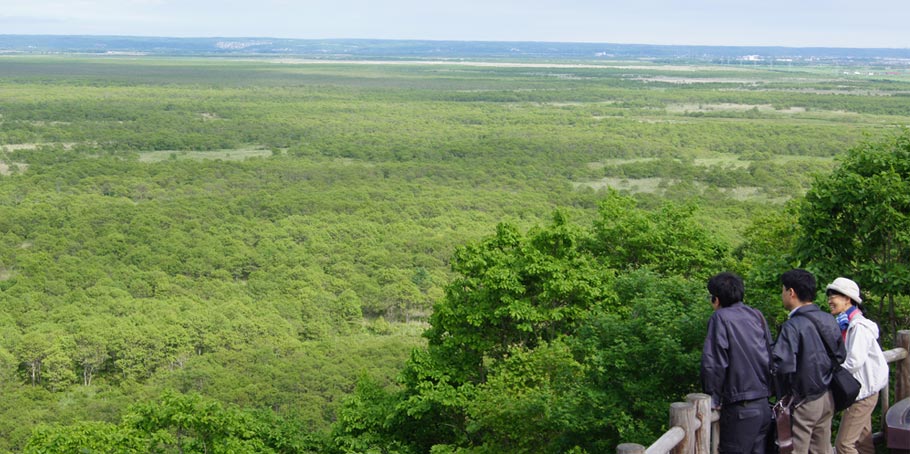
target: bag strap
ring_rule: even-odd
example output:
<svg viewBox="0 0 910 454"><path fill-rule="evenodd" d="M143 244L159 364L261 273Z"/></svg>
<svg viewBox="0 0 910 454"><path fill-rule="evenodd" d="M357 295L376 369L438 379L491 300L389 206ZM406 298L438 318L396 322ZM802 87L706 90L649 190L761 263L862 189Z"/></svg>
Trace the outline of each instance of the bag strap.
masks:
<svg viewBox="0 0 910 454"><path fill-rule="evenodd" d="M832 370L835 370L839 365L834 355L832 348L822 334L822 331L819 324L817 320L807 315L802 314L802 313L798 311L793 315L802 316L808 319L812 323L824 346L828 355L832 362Z"/></svg>

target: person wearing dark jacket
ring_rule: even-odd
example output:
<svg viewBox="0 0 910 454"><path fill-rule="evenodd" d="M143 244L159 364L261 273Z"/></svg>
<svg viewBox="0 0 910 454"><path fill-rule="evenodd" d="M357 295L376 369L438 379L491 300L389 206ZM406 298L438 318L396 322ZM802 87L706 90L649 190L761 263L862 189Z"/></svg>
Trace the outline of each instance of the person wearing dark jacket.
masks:
<svg viewBox="0 0 910 454"><path fill-rule="evenodd" d="M794 406L791 411L793 454L831 454L831 424L834 413L834 404L829 388L832 376L833 364L824 343L830 345L838 365L847 357L839 326L832 315L820 310L813 302L816 295L816 280L812 274L805 270L795 269L781 275L783 306L790 311L789 318L783 325L772 352L772 371L778 398L791 397Z"/></svg>
<svg viewBox="0 0 910 454"><path fill-rule="evenodd" d="M761 454L765 452L765 441L771 421L771 415L768 399L771 393L770 360L771 336L764 316L757 310L744 304L744 287L742 279L733 273L721 273L712 277L708 282L709 299L715 311L708 321L708 330L703 349L701 364L701 376L703 391L711 396L713 408L720 409L720 432L718 449L720 453L746 453Z"/></svg>

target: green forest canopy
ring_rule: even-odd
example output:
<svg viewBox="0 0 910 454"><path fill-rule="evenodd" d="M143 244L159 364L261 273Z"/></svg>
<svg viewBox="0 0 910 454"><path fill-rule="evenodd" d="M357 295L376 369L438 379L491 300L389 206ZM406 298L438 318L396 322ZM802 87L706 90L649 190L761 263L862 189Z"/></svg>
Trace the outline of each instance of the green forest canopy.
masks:
<svg viewBox="0 0 910 454"><path fill-rule="evenodd" d="M822 189L813 177L834 171L846 151L860 144L887 154L899 148L886 141L910 120L910 78L841 78L829 68L770 69L637 67L553 68L423 65L278 64L266 61L44 57L3 57L0 67L0 371L0 450L65 453L75 443L192 452L204 442L240 452L445 452L462 449L480 452L609 451L617 441L647 441L663 424L666 404L692 389L707 308L700 304L705 276L730 268L746 275L752 300L774 321L781 311L773 294L776 272L801 263L828 274L851 271L809 261L790 216ZM219 427L142 423L152 411L228 418ZM891 320L906 327L906 291L887 288L897 302ZM628 358L654 350L666 352L646 368ZM282 441L266 439L269 433L292 434ZM654 329L667 335L655 345ZM254 428L241 435L235 423Z"/></svg>

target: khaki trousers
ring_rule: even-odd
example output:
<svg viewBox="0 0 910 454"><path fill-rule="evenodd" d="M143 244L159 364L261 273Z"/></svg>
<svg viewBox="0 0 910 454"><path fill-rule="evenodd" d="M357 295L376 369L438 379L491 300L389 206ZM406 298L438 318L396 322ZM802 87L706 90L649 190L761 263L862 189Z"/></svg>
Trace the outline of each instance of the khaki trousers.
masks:
<svg viewBox="0 0 910 454"><path fill-rule="evenodd" d="M804 402L797 406L792 414L792 437L794 449L793 454L831 454L831 425L834 412L834 405L830 390L820 397L812 401Z"/></svg>
<svg viewBox="0 0 910 454"><path fill-rule="evenodd" d="M878 392L870 396L855 402L844 411L835 443L837 454L875 454L872 436L871 415L878 401Z"/></svg>

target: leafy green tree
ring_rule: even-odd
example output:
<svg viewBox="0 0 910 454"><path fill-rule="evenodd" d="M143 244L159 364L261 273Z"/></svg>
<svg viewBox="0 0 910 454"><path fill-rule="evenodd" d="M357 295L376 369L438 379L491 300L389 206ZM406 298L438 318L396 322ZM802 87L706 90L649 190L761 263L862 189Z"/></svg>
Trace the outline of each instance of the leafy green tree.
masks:
<svg viewBox="0 0 910 454"><path fill-rule="evenodd" d="M425 333L435 358L451 366L456 382L477 383L485 380L485 359L500 360L516 347L533 349L541 342L554 340L563 334L574 330L584 313L593 305L613 300L609 284L614 271L599 266L585 249L587 234L567 220L564 214L557 213L549 227L522 234L512 226L503 224L497 227L496 235L478 244L468 246L456 252L452 267L460 275L447 288L445 300L436 306L430 320L432 327Z"/></svg>
<svg viewBox="0 0 910 454"><path fill-rule="evenodd" d="M446 298L437 304L427 331L428 350L415 352L403 373L396 399L367 386L363 391L380 394L381 409L359 400L354 407L346 407L338 429L349 447L362 443L379 449L421 452L530 452L605 451L621 439L641 440L656 435L668 403L695 389L705 323L711 307L703 302L704 279L688 277L729 263L723 248L691 219L691 212L674 213L673 219L659 222L632 206L611 213L609 204L591 230L581 229L558 212L550 225L521 234L515 227L501 223L494 236L456 251L452 268L459 273L446 290ZM624 241L622 233L604 234L606 221L622 229L618 216L655 223L639 234L642 243L627 241L615 249L607 240ZM651 243L675 237L681 243L662 252ZM641 261L627 263L616 257L646 257ZM661 268L663 259L675 260L676 265ZM691 265L693 269L683 274L675 266Z"/></svg>
<svg viewBox="0 0 910 454"><path fill-rule="evenodd" d="M594 227L594 242L590 247L606 266L616 269L634 269L647 266L665 274L676 274L694 278L707 277L719 266L733 264L723 261L728 259L727 246L694 220L695 206L666 203L658 210L652 211L638 209L635 199L612 192L600 204L599 215Z"/></svg>
<svg viewBox="0 0 910 454"><path fill-rule="evenodd" d="M335 314L334 320L336 320L337 329L340 334L348 334L358 331L363 321L363 315L361 305L361 300L357 292L351 289L346 289L335 298L332 313Z"/></svg>
<svg viewBox="0 0 910 454"><path fill-rule="evenodd" d="M183 452L237 452L241 453L266 452L274 452L258 437L256 421L248 415L236 409L226 408L220 403L195 394L183 395L172 393L164 393L157 402L135 405L129 414L124 417L125 426L149 434L155 434L163 431L170 436L161 448Z"/></svg>
<svg viewBox="0 0 910 454"><path fill-rule="evenodd" d="M584 326L573 338L572 345L580 362L586 366L587 376L584 398L574 414L580 427L576 431L577 442L592 452L612 451L619 442L651 443L663 432L668 404L678 401L688 393L698 391L698 371L707 322L712 308L704 300L705 282L676 276L664 276L643 268L620 275L616 283L616 290L624 305L621 310L594 310Z"/></svg>
<svg viewBox="0 0 910 454"><path fill-rule="evenodd" d="M838 167L831 175L819 177L808 192L798 220L802 233L797 245L799 257L818 269L824 278L848 275L859 283L868 296L879 297L881 306L887 298L890 327L893 334L898 320L895 305L895 297L910 295L910 130L905 129L902 133L884 141L863 143L849 150Z"/></svg>
<svg viewBox="0 0 910 454"><path fill-rule="evenodd" d="M99 422L81 422L70 426L41 426L37 427L25 446L24 453L33 454L49 454L70 452L74 453L79 452L107 453L111 454L124 453L156 452L158 446L170 440L166 433L150 435L138 431L109 423Z"/></svg>
<svg viewBox="0 0 910 454"><path fill-rule="evenodd" d="M398 442L392 441L387 434L393 421L389 417L394 414L398 399L396 393L387 390L377 381L368 375L362 375L358 381L354 392L346 398L339 415L338 423L333 426L331 438L335 449L344 454L354 454L367 453L371 454L390 453L405 453L411 451Z"/></svg>
<svg viewBox="0 0 910 454"><path fill-rule="evenodd" d="M500 452L523 453L564 453L577 446L580 441L578 433L588 421L580 417L579 407L586 405L585 401L588 397L586 366L577 361L571 348L561 341L555 341L531 350L517 348L511 351L509 356L491 370L487 382L479 388L474 398L467 402L467 432L481 443L476 452L496 453Z"/></svg>
<svg viewBox="0 0 910 454"><path fill-rule="evenodd" d="M86 319L84 323L76 323L76 331L72 334L73 342L73 360L81 369L82 383L85 387L91 385L94 377L104 366L110 358L107 336L101 330L110 330L113 325L113 320L100 316L93 319Z"/></svg>
<svg viewBox="0 0 910 454"><path fill-rule="evenodd" d="M15 373L18 368L16 357L4 347L0 347L0 383L8 383L15 380Z"/></svg>
<svg viewBox="0 0 910 454"><path fill-rule="evenodd" d="M280 418L242 410L195 394L180 394L165 391L155 402L134 403L119 425L97 422L83 422L69 426L45 426L38 428L25 446L25 453L96 452L112 453L133 452L161 452L242 454L285 453L297 453L301 454L319 452L322 442L316 438L298 434Z"/></svg>
<svg viewBox="0 0 910 454"><path fill-rule="evenodd" d="M42 362L41 380L44 385L53 391L63 390L70 385L77 382L77 376L75 370L75 361L72 356L73 349L72 340L68 338L57 339L57 340Z"/></svg>
<svg viewBox="0 0 910 454"><path fill-rule="evenodd" d="M753 220L745 230L743 243L733 252L738 259L737 266L746 283L746 303L761 310L766 317L770 327L779 326L787 317L787 311L783 308L780 298L780 274L789 269L800 266L801 263L796 254L796 244L802 228L794 221L798 219L799 203L789 203L780 209L768 209L754 216Z"/></svg>
<svg viewBox="0 0 910 454"><path fill-rule="evenodd" d="M18 345L14 348L14 353L21 364L25 366L25 372L29 381L33 386L42 384L46 359L53 353L57 353L57 346L54 340L61 338L64 334L58 325L45 323L32 327L18 339Z"/></svg>

